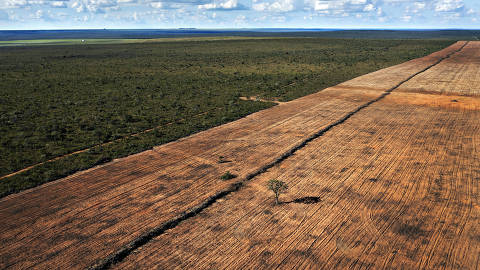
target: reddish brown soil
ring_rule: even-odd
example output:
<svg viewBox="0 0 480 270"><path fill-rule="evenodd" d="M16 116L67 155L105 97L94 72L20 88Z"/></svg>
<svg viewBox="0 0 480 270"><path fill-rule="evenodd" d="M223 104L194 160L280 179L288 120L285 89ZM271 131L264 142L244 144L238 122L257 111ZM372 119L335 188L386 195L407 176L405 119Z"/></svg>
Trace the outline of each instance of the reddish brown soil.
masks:
<svg viewBox="0 0 480 270"><path fill-rule="evenodd" d="M417 76L402 86L399 90L409 92L419 92L436 94L451 95L480 96L480 70L479 66L480 60L480 52L477 43L471 43L465 47L462 54L458 54L454 57L449 58L442 62L442 65L437 65L427 72Z"/></svg>
<svg viewBox="0 0 480 270"><path fill-rule="evenodd" d="M248 181L245 187L229 195L138 249L114 266L120 268L275 268L368 268L421 268L476 269L480 260L480 212L479 201L480 162L479 158L480 100L471 93L467 96L449 96L434 94L435 88L420 92L402 89L408 82L388 96L359 111L266 172ZM245 118L136 155L131 156L0 200L0 268L85 268L115 252L139 236L174 218L274 160L323 128L336 122L359 107L380 96L387 90L461 47L463 43L458 43L440 52L361 77L332 88L251 115ZM449 63L455 61L477 70L480 64L476 58L480 49L480 42L470 44L460 52L412 79L429 78L435 86L435 74L443 67L455 73ZM281 199L290 202L275 206L264 184L273 177L288 182L291 188ZM238 175L237 179L222 181L219 177L228 170ZM312 203L299 203L306 196L320 197L320 201ZM219 155L229 162L219 163ZM478 83L471 89L480 89Z"/></svg>

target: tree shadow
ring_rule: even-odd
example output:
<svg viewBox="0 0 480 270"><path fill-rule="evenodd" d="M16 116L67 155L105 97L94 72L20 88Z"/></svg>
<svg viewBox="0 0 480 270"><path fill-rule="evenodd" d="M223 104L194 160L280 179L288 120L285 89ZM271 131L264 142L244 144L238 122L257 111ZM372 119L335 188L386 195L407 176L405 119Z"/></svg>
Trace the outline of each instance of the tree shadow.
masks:
<svg viewBox="0 0 480 270"><path fill-rule="evenodd" d="M283 202L284 203L296 203L309 204L313 204L317 203L321 201L320 197L316 196L305 196L307 197L303 197L295 199L291 201Z"/></svg>

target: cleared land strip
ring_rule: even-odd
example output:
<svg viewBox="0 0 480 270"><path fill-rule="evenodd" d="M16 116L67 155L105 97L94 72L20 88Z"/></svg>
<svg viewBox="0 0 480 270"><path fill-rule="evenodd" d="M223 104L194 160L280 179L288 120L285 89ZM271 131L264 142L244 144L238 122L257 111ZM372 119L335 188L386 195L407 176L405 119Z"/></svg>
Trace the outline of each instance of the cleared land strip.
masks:
<svg viewBox="0 0 480 270"><path fill-rule="evenodd" d="M446 55L452 50L457 50L464 46L466 42L458 42L447 48L432 54L426 58L425 57L412 60L402 64L384 69L364 75L340 84L339 86L356 88L378 90L383 91L391 88L401 81L405 79L405 74L411 75L425 67L425 61L430 61L432 58L439 59Z"/></svg>
<svg viewBox="0 0 480 270"><path fill-rule="evenodd" d="M220 175L228 170L244 178L276 160L279 153L285 153L317 132L337 121L360 106L377 98L384 93L374 90L352 89L339 86L254 114L235 122L135 155L20 193L3 198L0 202L0 242L4 248L0 252L0 268L83 268L113 253L144 234L198 206L214 195L230 186L230 182L219 180ZM391 87L430 66L450 53L459 49L464 43L457 43L442 52L416 60L405 63L410 68L406 69L400 64L397 70L390 68L388 72L403 75L390 81ZM230 162L218 163L218 156L223 156Z"/></svg>
<svg viewBox="0 0 480 270"><path fill-rule="evenodd" d="M440 65L432 68L430 72L421 74L404 85L398 90L408 92L432 93L437 94L467 96L480 96L480 70L479 66L480 60L480 51L475 43L471 43L464 48L464 53L456 55L446 60Z"/></svg>

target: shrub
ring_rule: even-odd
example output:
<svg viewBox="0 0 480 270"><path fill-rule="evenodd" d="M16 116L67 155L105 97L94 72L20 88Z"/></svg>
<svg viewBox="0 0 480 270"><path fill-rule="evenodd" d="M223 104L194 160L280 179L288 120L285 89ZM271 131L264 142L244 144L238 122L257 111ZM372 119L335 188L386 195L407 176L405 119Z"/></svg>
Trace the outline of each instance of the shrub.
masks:
<svg viewBox="0 0 480 270"><path fill-rule="evenodd" d="M238 176L229 172L231 171L228 171L220 177L222 178L220 179L225 180L229 180L237 177Z"/></svg>

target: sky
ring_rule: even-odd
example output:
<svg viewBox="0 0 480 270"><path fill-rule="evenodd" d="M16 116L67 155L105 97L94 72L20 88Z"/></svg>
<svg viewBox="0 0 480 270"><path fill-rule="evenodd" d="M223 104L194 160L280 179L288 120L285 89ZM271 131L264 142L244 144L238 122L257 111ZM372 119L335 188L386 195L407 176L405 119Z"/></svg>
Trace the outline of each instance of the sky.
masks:
<svg viewBox="0 0 480 270"><path fill-rule="evenodd" d="M480 29L480 0L0 0L0 30L42 29L136 29L205 28L211 29L224 28L342 28L355 29L359 28L404 29L412 28L419 29L438 29L453 28Z"/></svg>

